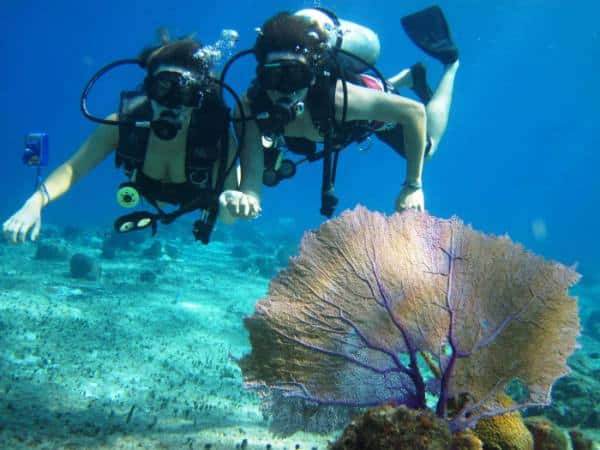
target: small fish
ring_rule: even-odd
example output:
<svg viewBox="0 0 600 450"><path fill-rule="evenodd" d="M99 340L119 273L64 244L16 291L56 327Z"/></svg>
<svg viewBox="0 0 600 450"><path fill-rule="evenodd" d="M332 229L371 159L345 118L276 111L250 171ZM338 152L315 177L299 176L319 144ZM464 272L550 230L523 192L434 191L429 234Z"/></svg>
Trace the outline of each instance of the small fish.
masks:
<svg viewBox="0 0 600 450"><path fill-rule="evenodd" d="M129 423L132 417L134 411L136 407L136 405L132 405L128 414L127 415L126 419L126 423Z"/></svg>

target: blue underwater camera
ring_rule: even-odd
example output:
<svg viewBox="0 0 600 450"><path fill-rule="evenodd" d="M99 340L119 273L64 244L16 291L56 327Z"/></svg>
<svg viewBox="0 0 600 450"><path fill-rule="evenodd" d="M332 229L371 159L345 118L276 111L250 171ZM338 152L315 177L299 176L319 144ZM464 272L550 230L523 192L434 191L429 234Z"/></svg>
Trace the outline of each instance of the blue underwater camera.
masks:
<svg viewBox="0 0 600 450"><path fill-rule="evenodd" d="M41 168L47 166L49 157L49 142L47 133L29 133L25 139L24 151L22 156L22 160L25 165L36 168L36 183L35 188L37 188L41 181Z"/></svg>
<svg viewBox="0 0 600 450"><path fill-rule="evenodd" d="M45 167L48 163L48 135L45 133L29 133L25 139L25 148L22 157L24 164L31 167Z"/></svg>

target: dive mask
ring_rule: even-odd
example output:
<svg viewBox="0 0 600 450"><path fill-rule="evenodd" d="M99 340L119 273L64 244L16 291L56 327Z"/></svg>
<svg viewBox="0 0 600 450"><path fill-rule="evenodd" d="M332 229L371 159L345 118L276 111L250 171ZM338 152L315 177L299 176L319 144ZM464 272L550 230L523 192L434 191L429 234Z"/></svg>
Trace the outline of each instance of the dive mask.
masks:
<svg viewBox="0 0 600 450"><path fill-rule="evenodd" d="M198 107L202 99L202 84L200 80L188 72L181 73L174 71L160 71L146 77L144 83L144 87L148 97L163 106L169 108L177 108L182 106L193 107Z"/></svg>
<svg viewBox="0 0 600 450"><path fill-rule="evenodd" d="M292 54L260 64L257 68L257 78L258 82L263 89L278 91L284 93L290 93L307 88L313 83L315 76L313 70L303 57L295 54Z"/></svg>

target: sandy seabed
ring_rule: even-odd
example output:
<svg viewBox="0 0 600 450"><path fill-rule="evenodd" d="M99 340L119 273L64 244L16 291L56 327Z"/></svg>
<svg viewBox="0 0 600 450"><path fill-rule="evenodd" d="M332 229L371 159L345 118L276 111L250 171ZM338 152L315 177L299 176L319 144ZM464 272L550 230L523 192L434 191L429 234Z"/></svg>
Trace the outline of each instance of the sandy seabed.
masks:
<svg viewBox="0 0 600 450"><path fill-rule="evenodd" d="M121 252L112 260L100 259L101 238L91 236L81 242L62 242L58 239L45 240L68 248L70 254L82 252L96 259L101 266L101 276L95 280L81 280L70 277L68 261L45 261L35 259L35 244L18 246L0 245L0 449L233 449L237 448L264 449L270 443L273 449L326 449L327 436L298 433L286 439L279 439L271 434L261 413L257 396L243 388L241 373L234 360L250 350L241 318L252 313L255 302L267 292L268 278L237 269L241 262L231 255L230 243L214 242L210 245L171 243L182 250L178 257L144 258L141 254L153 241L140 245L139 251ZM149 270L157 275L155 282L140 282L140 273Z"/></svg>
<svg viewBox="0 0 600 450"><path fill-rule="evenodd" d="M248 251L240 252L240 241L217 241L205 246L171 235L161 237L161 242L178 250L176 256L144 257L144 251L157 241L148 240L127 251L119 250L114 259L100 259L103 231L84 230L78 238L65 241L58 232L43 242L58 245L70 255L84 253L100 264L100 276L95 279L76 279L71 276L68 257L54 261L35 259L36 244L16 246L0 243L0 449L198 449L229 450L240 448L265 450L270 443L272 450L324 450L335 435L297 433L284 439L270 433L256 394L244 389L241 372L235 361L250 350L242 319L253 312L255 303L266 294L270 278L247 262L255 256L263 257L276 247L250 245ZM581 290L584 316L598 307L599 285ZM595 354L599 343L583 335L584 354ZM600 359L593 360L583 359L593 373L600 369ZM140 277L143 272L155 274L155 281L144 282ZM599 430L586 430L589 436L600 441Z"/></svg>

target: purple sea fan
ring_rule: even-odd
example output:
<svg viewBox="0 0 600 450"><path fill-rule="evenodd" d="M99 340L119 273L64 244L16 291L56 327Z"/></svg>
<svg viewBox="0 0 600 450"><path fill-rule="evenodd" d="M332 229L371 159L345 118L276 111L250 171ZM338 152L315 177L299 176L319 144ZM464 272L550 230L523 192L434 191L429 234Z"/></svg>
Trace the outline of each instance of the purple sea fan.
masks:
<svg viewBox="0 0 600 450"><path fill-rule="evenodd" d="M534 255L506 238L480 234L456 218L443 220L424 213L408 212L387 216L359 207L323 224L317 231L304 234L300 253L271 283L268 295L257 304L255 313L245 320L253 350L239 362L249 387L265 387L289 397L308 400L320 405L362 407L391 403L425 409L428 389L437 401L436 414L447 419L453 432L474 426L480 418L509 412L496 399L508 384L517 380L526 394L511 410L549 403L552 384L567 372L566 359L575 350L579 326L576 300L568 296L567 289L579 280L579 275L569 268ZM422 355L426 355L439 380L432 380L425 370ZM457 406L448 410L449 399Z"/></svg>

